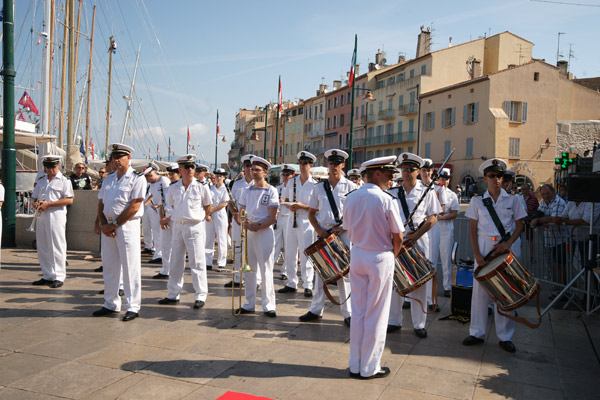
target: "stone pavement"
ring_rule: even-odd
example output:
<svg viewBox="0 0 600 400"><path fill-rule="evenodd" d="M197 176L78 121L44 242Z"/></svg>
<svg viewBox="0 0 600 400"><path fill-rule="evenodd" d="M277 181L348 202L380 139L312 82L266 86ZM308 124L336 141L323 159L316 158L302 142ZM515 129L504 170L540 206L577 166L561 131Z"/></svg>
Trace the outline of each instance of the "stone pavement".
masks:
<svg viewBox="0 0 600 400"><path fill-rule="evenodd" d="M125 323L116 318L92 318L91 313L102 305L102 276L92 271L101 263L84 260L85 252L69 252L68 276L64 286L58 290L30 285L40 274L35 251L28 249L2 249L2 268L0 272L0 399L152 399L216 399L228 390L276 399L522 399L600 399L597 383L600 367L596 353L600 350L600 318L597 314L587 317L576 311L553 310L535 331L519 324L514 340L518 353L509 355L500 349L491 322L486 344L474 347L461 346L461 340L468 335L468 327L455 321L438 321L439 317L449 314L449 299L440 298L442 312L427 318L428 339L418 339L410 328L409 310L405 310L405 326L399 333L389 334L382 364L391 368L391 377L369 381L348 379L349 333L337 308L329 303L321 323L302 324L297 317L308 310L310 302L302 293L277 295L277 319L270 319L262 315L233 317L231 313L231 292L222 287L231 275L209 271L209 296L203 310L192 310L193 292L188 273L181 303L175 306L160 306L156 302L166 294L166 282L150 279L159 269L148 264L143 265L143 301L140 319ZM532 317L534 313L532 306L519 309L520 315Z"/></svg>

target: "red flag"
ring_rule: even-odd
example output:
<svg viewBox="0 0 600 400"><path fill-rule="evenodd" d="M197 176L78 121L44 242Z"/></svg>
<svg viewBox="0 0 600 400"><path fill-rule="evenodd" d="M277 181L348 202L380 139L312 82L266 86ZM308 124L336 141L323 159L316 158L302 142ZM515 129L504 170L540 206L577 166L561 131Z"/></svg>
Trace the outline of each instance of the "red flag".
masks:
<svg viewBox="0 0 600 400"><path fill-rule="evenodd" d="M24 116L22 112L19 112L17 116L17 120L25 122L27 122L25 117Z"/></svg>
<svg viewBox="0 0 600 400"><path fill-rule="evenodd" d="M24 92L24 93L20 100L18 104L23 106L24 107L28 108L37 115L39 115L39 112L32 99L27 92Z"/></svg>
<svg viewBox="0 0 600 400"><path fill-rule="evenodd" d="M94 147L93 140L91 140L90 143L92 158L94 154L95 149L94 151Z"/></svg>
<svg viewBox="0 0 600 400"><path fill-rule="evenodd" d="M357 38L355 35L355 45L352 57L350 70L349 77L349 81L348 85L352 87L355 77L355 67L356 63L357 43Z"/></svg>
<svg viewBox="0 0 600 400"><path fill-rule="evenodd" d="M220 127L217 123L217 132L219 135L220 131Z"/></svg>
<svg viewBox="0 0 600 400"><path fill-rule="evenodd" d="M281 80L279 76L279 83L278 102L278 117L281 118L282 106L282 89Z"/></svg>
<svg viewBox="0 0 600 400"><path fill-rule="evenodd" d="M187 135L187 140L186 153L189 153L189 150L191 139L189 128L188 126Z"/></svg>

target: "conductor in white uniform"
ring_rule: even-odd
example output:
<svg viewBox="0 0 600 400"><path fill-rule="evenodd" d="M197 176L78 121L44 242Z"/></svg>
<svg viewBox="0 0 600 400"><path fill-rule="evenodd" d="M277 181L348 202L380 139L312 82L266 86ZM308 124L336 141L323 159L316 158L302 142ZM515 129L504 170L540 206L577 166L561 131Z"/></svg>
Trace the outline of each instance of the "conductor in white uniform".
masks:
<svg viewBox="0 0 600 400"><path fill-rule="evenodd" d="M351 252L351 266L350 270L352 317L350 331L350 352L349 367L350 377L358 379L382 378L389 375L391 369L381 366L381 359L385 345L386 327L388 321L394 269L394 259L401 251L403 227L399 213L398 205L391 195L385 192L389 181L393 179L396 157L389 156L374 159L366 162L361 166L366 168L368 182L348 196L345 202L343 217L343 228L348 231L349 238L353 245Z"/></svg>
<svg viewBox="0 0 600 400"><path fill-rule="evenodd" d="M98 195L98 216L101 226L101 248L103 264L103 274L105 283L104 296L104 306L92 314L96 316L105 316L119 312L121 308L121 300L119 296L119 284L122 271L124 293L127 301L127 309L122 321L129 321L138 317L141 306L141 265L140 220L144 210L142 205L146 192L146 183L144 178L136 173L130 165L131 154L134 150L129 146L117 143L110 146L112 150L111 157L117 170L107 176Z"/></svg>

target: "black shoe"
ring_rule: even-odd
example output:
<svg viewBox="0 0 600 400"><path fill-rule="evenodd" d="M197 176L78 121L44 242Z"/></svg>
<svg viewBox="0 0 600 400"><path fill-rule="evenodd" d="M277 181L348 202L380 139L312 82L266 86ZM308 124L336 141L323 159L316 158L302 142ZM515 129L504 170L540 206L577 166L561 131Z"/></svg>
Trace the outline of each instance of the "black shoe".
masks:
<svg viewBox="0 0 600 400"><path fill-rule="evenodd" d="M394 325L388 324L387 329L387 333L393 333L401 330L401 326Z"/></svg>
<svg viewBox="0 0 600 400"><path fill-rule="evenodd" d="M39 286L49 285L53 284L53 281L42 278L41 279L36 281L32 282L32 285Z"/></svg>
<svg viewBox="0 0 600 400"><path fill-rule="evenodd" d="M154 251L148 248L144 248L141 252L141 254L148 254L153 255L154 253Z"/></svg>
<svg viewBox="0 0 600 400"><path fill-rule="evenodd" d="M350 378L357 379L361 379L361 377L360 373L354 373L350 371L349 370L349 374Z"/></svg>
<svg viewBox="0 0 600 400"><path fill-rule="evenodd" d="M321 318L322 317L318 315L313 313L310 311L299 317L299 320L302 322L306 322L315 321Z"/></svg>
<svg viewBox="0 0 600 400"><path fill-rule="evenodd" d="M294 293L298 290L296 289L288 286L284 286L284 287L278 290L277 293Z"/></svg>
<svg viewBox="0 0 600 400"><path fill-rule="evenodd" d="M501 348L507 352L511 353L515 353L516 352L516 348L512 342L510 341L499 341L499 344Z"/></svg>
<svg viewBox="0 0 600 400"><path fill-rule="evenodd" d="M54 280L49 286L51 288L59 288L63 286L63 282L58 280Z"/></svg>
<svg viewBox="0 0 600 400"><path fill-rule="evenodd" d="M224 272L226 268L225 266L218 266L218 267L217 271L220 272Z"/></svg>
<svg viewBox="0 0 600 400"><path fill-rule="evenodd" d="M233 288L231 287L239 288L244 285L240 284L242 283L236 282L231 281L225 284L224 285L225 288Z"/></svg>
<svg viewBox="0 0 600 400"><path fill-rule="evenodd" d="M99 290L98 294L102 294L103 296L104 292L104 289L100 291Z"/></svg>
<svg viewBox="0 0 600 400"><path fill-rule="evenodd" d="M122 319L123 323L124 322L130 321L138 317L139 315L138 313L130 311L127 311L125 315Z"/></svg>
<svg viewBox="0 0 600 400"><path fill-rule="evenodd" d="M451 297L451 291L449 290L445 290L444 293L444 297L449 298Z"/></svg>
<svg viewBox="0 0 600 400"><path fill-rule="evenodd" d="M361 379L367 380L370 379L384 378L388 376L390 373L390 369L387 367L381 367L381 370L375 374L371 376L367 377L362 377L361 375Z"/></svg>
<svg viewBox="0 0 600 400"><path fill-rule="evenodd" d="M103 267L101 264L101 266L95 269L94 268L94 272L103 272Z"/></svg>
<svg viewBox="0 0 600 400"><path fill-rule="evenodd" d="M213 270L212 265L207 265L206 268L208 270L212 270L212 268Z"/></svg>
<svg viewBox="0 0 600 400"><path fill-rule="evenodd" d="M434 306L433 304L429 304L431 305L428 305L428 311L431 312L433 311L437 313L438 312L440 312L440 308L436 305L435 304L435 309L434 310Z"/></svg>
<svg viewBox="0 0 600 400"><path fill-rule="evenodd" d="M198 309L202 308L205 304L205 302L200 300L196 300L194 303L193 307L194 309Z"/></svg>
<svg viewBox="0 0 600 400"><path fill-rule="evenodd" d="M288 280L287 276L284 274L282 274L280 278L280 280L284 281Z"/></svg>
<svg viewBox="0 0 600 400"><path fill-rule="evenodd" d="M157 259L153 259L148 262L150 264L162 264L162 258L155 258Z"/></svg>
<svg viewBox="0 0 600 400"><path fill-rule="evenodd" d="M305 297L309 298L313 296L312 291L312 290L307 288L305 289L304 290L304 297Z"/></svg>
<svg viewBox="0 0 600 400"><path fill-rule="evenodd" d="M345 318L344 319L344 324L348 327L352 326L351 325L351 317L347 317Z"/></svg>
<svg viewBox="0 0 600 400"><path fill-rule="evenodd" d="M403 303L402 309L410 309L411 307L411 303L406 301L404 301L404 305Z"/></svg>
<svg viewBox="0 0 600 400"><path fill-rule="evenodd" d="M420 338L425 338L427 337L427 333L426 329L422 328L424 329L414 329L416 336Z"/></svg>
<svg viewBox="0 0 600 400"><path fill-rule="evenodd" d="M179 299L171 299L166 297L158 301L158 304L165 305L172 305L177 304L179 303Z"/></svg>
<svg viewBox="0 0 600 400"><path fill-rule="evenodd" d="M95 317L99 317L112 315L120 313L117 311L111 310L105 307L102 307L102 308L98 310L93 312L92 315Z"/></svg>
<svg viewBox="0 0 600 400"><path fill-rule="evenodd" d="M471 346L484 343L484 339L478 338L471 335L469 336L462 341L463 345L467 346Z"/></svg>
<svg viewBox="0 0 600 400"><path fill-rule="evenodd" d="M271 310L271 311L264 312L264 315L267 317L274 318L278 315L276 315L276 311L275 310Z"/></svg>
<svg viewBox="0 0 600 400"><path fill-rule="evenodd" d="M151 278L154 279L168 279L169 277L169 275L166 275L164 274L159 273L155 275Z"/></svg>
<svg viewBox="0 0 600 400"><path fill-rule="evenodd" d="M255 314L255 311L248 310L242 307L241 307L236 310L236 314Z"/></svg>
<svg viewBox="0 0 600 400"><path fill-rule="evenodd" d="M121 297L125 296L124 295L124 291L123 289L119 289L118 291L118 295Z"/></svg>

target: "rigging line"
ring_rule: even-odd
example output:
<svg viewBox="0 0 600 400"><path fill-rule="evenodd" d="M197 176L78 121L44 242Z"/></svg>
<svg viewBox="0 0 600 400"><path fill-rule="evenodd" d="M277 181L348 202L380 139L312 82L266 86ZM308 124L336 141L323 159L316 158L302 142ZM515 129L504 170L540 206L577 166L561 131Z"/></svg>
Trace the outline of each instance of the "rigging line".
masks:
<svg viewBox="0 0 600 400"><path fill-rule="evenodd" d="M529 0L532 2L536 2L547 3L565 5L575 6L592 7L600 7L600 5L596 4L582 3L575 3L559 1L541 0Z"/></svg>
<svg viewBox="0 0 600 400"><path fill-rule="evenodd" d="M155 115L158 121L159 126L162 128L163 125L159 115L158 110L154 101L154 99L151 93L151 91L147 90L148 95L149 94L151 106L154 111L154 115ZM147 87L149 87L146 75L144 69L142 69L142 78ZM165 142L168 146L168 142L166 137L164 137Z"/></svg>

